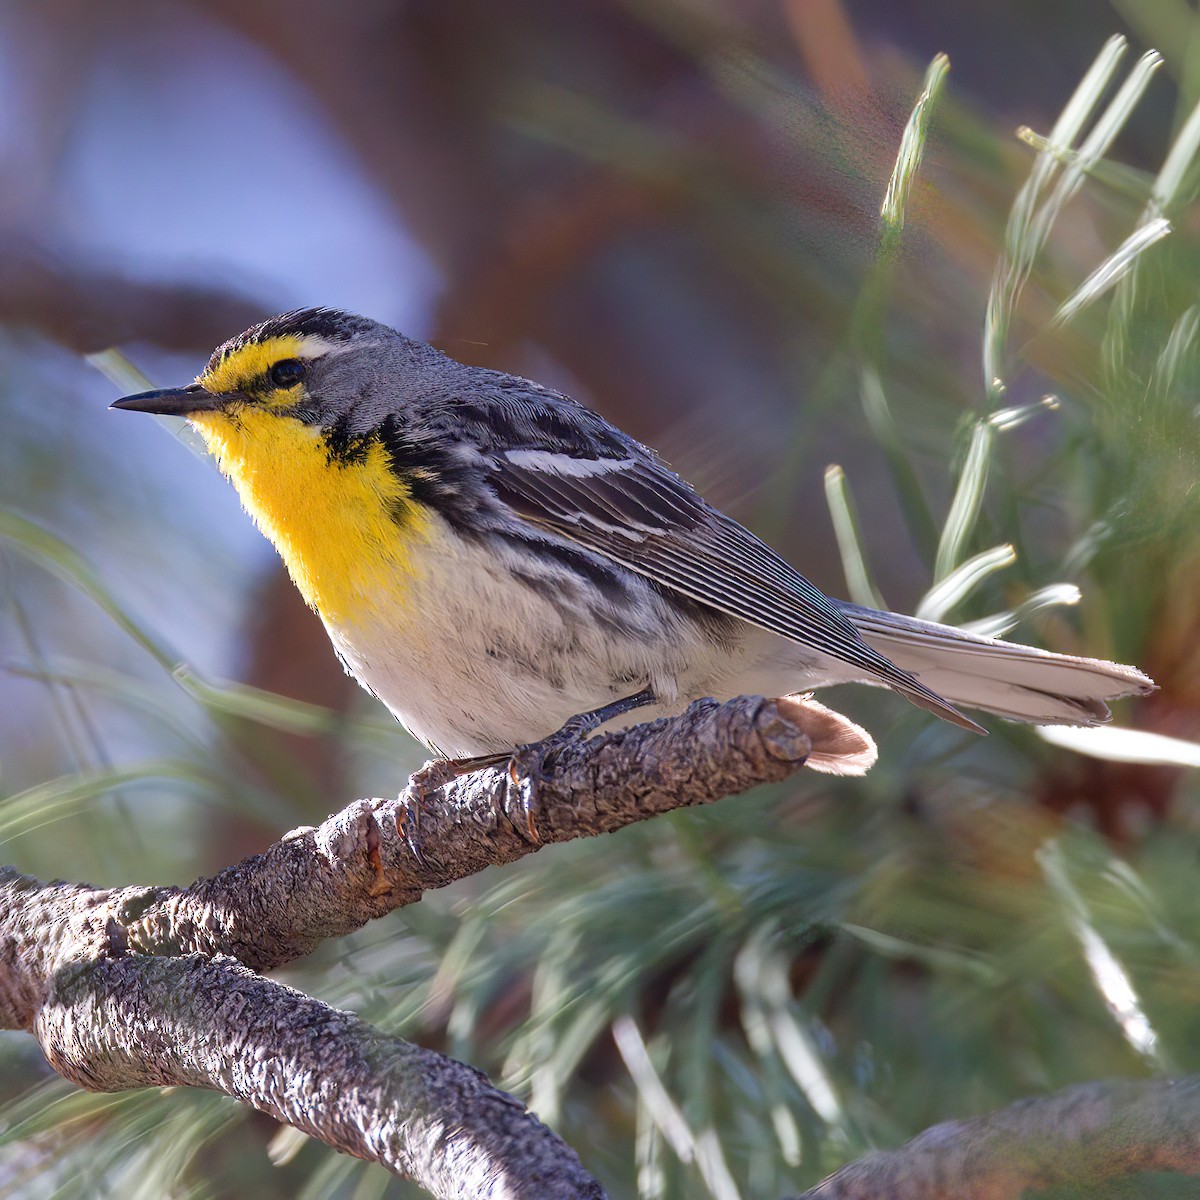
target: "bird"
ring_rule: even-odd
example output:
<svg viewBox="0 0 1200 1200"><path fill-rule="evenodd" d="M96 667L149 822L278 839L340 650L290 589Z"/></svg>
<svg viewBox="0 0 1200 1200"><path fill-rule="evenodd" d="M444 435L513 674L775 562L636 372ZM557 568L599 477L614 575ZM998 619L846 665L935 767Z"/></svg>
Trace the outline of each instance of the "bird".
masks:
<svg viewBox="0 0 1200 1200"><path fill-rule="evenodd" d="M570 397L526 378L465 364L374 320L331 308L304 308L269 318L220 345L192 384L124 397L112 408L186 418L196 428L254 522L275 546L306 603L318 614L345 669L443 762L471 769L568 730L612 729L681 712L697 698L793 697L807 714L812 768L835 775L862 775L877 759L876 743L866 729L814 699L815 690L842 682L883 686L959 728L986 733L959 705L1019 722L1091 726L1110 719L1109 700L1153 690L1153 681L1133 666L1054 653L827 597L756 535L706 501L650 449Z"/></svg>

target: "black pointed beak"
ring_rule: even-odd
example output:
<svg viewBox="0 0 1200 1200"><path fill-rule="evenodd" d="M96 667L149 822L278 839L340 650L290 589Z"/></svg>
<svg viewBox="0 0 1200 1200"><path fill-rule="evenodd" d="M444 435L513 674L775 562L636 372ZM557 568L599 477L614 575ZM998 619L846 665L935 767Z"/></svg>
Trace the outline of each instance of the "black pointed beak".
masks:
<svg viewBox="0 0 1200 1200"><path fill-rule="evenodd" d="M124 397L111 404L110 408L181 417L197 412L218 410L236 397L225 394L215 394L208 391L197 383L181 388L157 390Z"/></svg>

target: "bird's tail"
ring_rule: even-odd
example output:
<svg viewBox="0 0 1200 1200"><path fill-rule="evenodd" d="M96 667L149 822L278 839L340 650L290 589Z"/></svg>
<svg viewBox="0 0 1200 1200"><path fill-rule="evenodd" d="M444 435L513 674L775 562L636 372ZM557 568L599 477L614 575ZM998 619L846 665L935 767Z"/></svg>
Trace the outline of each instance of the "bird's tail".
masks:
<svg viewBox="0 0 1200 1200"><path fill-rule="evenodd" d="M1145 694L1155 689L1154 681L1136 668L1101 660L1070 656L980 636L940 624L841 602L837 605L854 624L866 643L946 700L1020 722L1092 726L1111 719L1107 702L1130 694Z"/></svg>

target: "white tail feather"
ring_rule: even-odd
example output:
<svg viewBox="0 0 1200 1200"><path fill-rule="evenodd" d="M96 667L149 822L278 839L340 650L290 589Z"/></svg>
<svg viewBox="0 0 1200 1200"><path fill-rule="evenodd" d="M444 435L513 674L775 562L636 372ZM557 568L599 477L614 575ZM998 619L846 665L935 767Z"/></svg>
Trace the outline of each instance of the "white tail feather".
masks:
<svg viewBox="0 0 1200 1200"><path fill-rule="evenodd" d="M1156 688L1152 680L1136 668L1102 660L1070 656L971 634L943 625L848 604L839 604L868 644L950 702L983 710L1011 720L1041 724L1095 725L1111 719L1107 701L1133 694L1144 694Z"/></svg>

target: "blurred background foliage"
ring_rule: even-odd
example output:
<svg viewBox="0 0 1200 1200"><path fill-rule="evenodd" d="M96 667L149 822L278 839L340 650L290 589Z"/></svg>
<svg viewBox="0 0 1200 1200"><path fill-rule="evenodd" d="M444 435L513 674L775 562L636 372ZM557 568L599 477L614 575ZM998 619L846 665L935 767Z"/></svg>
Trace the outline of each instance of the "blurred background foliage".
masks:
<svg viewBox="0 0 1200 1200"><path fill-rule="evenodd" d="M303 990L483 1068L561 1130L617 1197L770 1197L800 1190L843 1162L925 1128L1083 1080L1197 1071L1200 940L1195 873L1200 843L1200 645L1197 414L1200 239L1190 114L1200 96L1200 22L1186 0L1021 0L990 6L875 0L364 0L356 4L45 0L0 8L0 420L0 829L6 861L34 874L107 884L189 882L356 797L396 791L423 754L340 673L322 633L212 467L148 422L105 411L130 380L116 345L157 385L190 379L214 344L264 315L303 304L347 306L431 339L456 357L523 372L572 392L660 450L710 497L767 537L827 591L1007 629L1044 645L1139 663L1162 689L1117 714L1129 734L1062 746L1010 725L974 740L885 694L837 696L881 741L881 763L861 782L810 776L466 880L284 971ZM54 1079L27 1036L0 1038L0 1187L10 1196L400 1197L409 1189L218 1097L195 1093L84 1096ZM1116 1195L1195 1194L1149 1178Z"/></svg>

